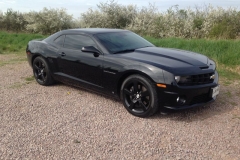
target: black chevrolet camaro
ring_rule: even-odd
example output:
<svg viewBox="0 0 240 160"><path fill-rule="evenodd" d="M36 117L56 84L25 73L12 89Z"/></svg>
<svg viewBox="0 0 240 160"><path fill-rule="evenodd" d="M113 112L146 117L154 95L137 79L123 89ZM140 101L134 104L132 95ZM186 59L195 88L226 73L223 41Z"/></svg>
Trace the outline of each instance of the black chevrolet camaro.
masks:
<svg viewBox="0 0 240 160"><path fill-rule="evenodd" d="M177 110L201 106L206 104L215 100L219 92L218 75L215 62L207 57L197 53L182 50L162 48L156 47L146 40L131 31L115 29L72 29L58 32L43 40L33 40L28 43L26 51L29 63L32 68L36 80L39 84L47 86L52 84L57 81L99 92L103 94L113 96L121 99L127 111L136 116L145 117L152 115L159 109L167 108Z"/></svg>

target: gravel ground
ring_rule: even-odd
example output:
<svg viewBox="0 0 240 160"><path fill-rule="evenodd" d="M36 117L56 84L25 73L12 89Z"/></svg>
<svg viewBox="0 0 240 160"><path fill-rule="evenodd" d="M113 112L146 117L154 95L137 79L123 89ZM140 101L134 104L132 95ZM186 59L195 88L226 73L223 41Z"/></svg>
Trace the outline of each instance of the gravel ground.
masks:
<svg viewBox="0 0 240 160"><path fill-rule="evenodd" d="M145 119L134 117L128 113L120 102L90 92L75 88L62 84L58 84L48 87L38 85L32 78L32 71L27 62L23 61L18 62L12 60L14 56L0 55L0 75L1 80L0 87L0 159L152 159L214 159L218 160L223 159L237 160L240 159L240 105L239 101L240 87L239 82L232 85L221 85L221 92L216 102L201 108L185 111L173 113L166 115L157 114L152 117Z"/></svg>

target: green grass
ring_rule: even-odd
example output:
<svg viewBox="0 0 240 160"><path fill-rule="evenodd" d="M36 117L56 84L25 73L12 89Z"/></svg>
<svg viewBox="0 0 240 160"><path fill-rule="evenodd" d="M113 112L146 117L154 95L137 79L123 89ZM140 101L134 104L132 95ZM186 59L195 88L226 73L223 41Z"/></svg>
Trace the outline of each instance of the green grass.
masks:
<svg viewBox="0 0 240 160"><path fill-rule="evenodd" d="M157 39L150 37L144 37L155 45L160 47L175 48L192 51L196 52L201 53L213 59L219 63L224 65L231 66L240 65L240 40L216 40L196 39L183 39L175 38Z"/></svg>
<svg viewBox="0 0 240 160"><path fill-rule="evenodd" d="M216 61L218 66L217 70L218 69L220 76L225 78L228 80L239 80L240 78L240 73L238 69L236 68L240 66L240 40L218 40L196 39L190 39L170 38L158 39L150 37L145 37L146 39L158 47L175 48L197 52L205 55Z"/></svg>
<svg viewBox="0 0 240 160"><path fill-rule="evenodd" d="M25 51L27 45L30 40L35 39L43 38L47 37L42 35L36 34L18 33L12 33L1 31L0 32L0 54L13 53L21 52Z"/></svg>
<svg viewBox="0 0 240 160"><path fill-rule="evenodd" d="M21 87L29 84L35 81L35 80L34 76L30 76L28 77L24 77L20 78L26 80L24 81L17 82L9 86L8 88L14 89L21 88Z"/></svg>
<svg viewBox="0 0 240 160"><path fill-rule="evenodd" d="M35 80L35 77L33 76L29 76L31 77L27 77L26 76L25 81L30 82Z"/></svg>

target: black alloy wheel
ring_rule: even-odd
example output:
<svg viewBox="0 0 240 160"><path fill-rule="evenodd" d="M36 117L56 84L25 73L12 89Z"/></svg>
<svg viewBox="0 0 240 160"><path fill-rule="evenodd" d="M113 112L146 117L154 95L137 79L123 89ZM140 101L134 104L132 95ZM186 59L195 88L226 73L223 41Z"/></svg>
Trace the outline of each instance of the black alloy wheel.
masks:
<svg viewBox="0 0 240 160"><path fill-rule="evenodd" d="M34 76L36 80L39 84L47 86L48 85L52 84L54 81L50 74L49 68L45 59L41 57L36 57L33 62L33 70Z"/></svg>
<svg viewBox="0 0 240 160"><path fill-rule="evenodd" d="M155 87L150 80L140 75L133 75L129 77L123 82L121 89L121 98L126 109L132 114L139 117L146 117L150 116L155 113L158 109L158 103L156 91Z"/></svg>

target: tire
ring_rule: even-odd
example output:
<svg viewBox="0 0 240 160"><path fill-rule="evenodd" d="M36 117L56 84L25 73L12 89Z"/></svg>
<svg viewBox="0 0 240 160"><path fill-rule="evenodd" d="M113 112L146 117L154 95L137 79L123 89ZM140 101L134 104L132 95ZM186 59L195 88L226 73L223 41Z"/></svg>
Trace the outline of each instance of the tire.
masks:
<svg viewBox="0 0 240 160"><path fill-rule="evenodd" d="M50 70L48 65L46 61L43 57L36 57L33 62L33 73L36 80L40 85L48 86L54 83L54 79L52 77L50 73Z"/></svg>
<svg viewBox="0 0 240 160"><path fill-rule="evenodd" d="M140 117L148 117L156 113L159 107L158 104L158 99L155 85L147 78L140 75L132 75L127 78L124 81L121 87L120 93L121 99L124 105L128 112L135 116Z"/></svg>

